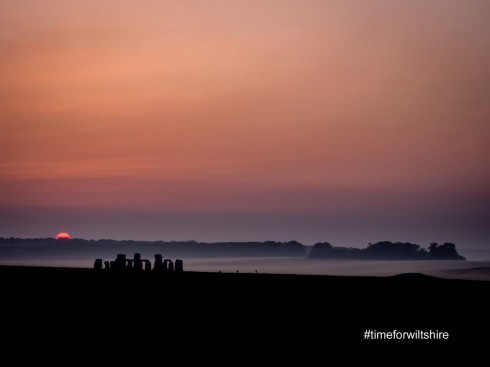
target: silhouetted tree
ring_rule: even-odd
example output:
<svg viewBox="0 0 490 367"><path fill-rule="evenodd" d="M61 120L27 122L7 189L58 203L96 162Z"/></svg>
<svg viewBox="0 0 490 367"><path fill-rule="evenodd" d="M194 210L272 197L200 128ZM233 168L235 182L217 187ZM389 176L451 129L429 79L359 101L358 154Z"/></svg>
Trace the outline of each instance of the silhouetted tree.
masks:
<svg viewBox="0 0 490 367"><path fill-rule="evenodd" d="M457 253L454 243L446 243L440 246L436 243L432 243L429 247L429 251L416 244L405 242L406 243L398 242L382 241L377 243L370 243L366 249L360 249L341 247L335 247L328 243L318 243L314 245L309 255L309 258L347 259L373 259L396 260L448 259L459 260L465 259Z"/></svg>
<svg viewBox="0 0 490 367"><path fill-rule="evenodd" d="M431 258L438 259L465 259L457 253L455 244L451 243L444 243L444 244L437 246L437 244L436 243L433 247L431 243L431 246L429 248L429 254Z"/></svg>

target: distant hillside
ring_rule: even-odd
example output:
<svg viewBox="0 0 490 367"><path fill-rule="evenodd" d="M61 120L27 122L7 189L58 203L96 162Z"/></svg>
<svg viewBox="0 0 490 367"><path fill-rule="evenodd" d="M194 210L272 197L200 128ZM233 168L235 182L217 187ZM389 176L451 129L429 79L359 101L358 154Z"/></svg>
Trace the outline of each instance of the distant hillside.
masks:
<svg viewBox="0 0 490 367"><path fill-rule="evenodd" d="M272 241L262 242L235 242L213 243L200 243L195 241L177 242L151 241L134 241L130 240L120 241L106 239L94 240L75 239L67 240L57 240L53 238L35 239L0 238L0 258L13 258L34 256L39 257L87 257L91 258L100 257L114 257L118 253L124 253L128 254L139 253L144 257L149 257L153 258L154 254L159 253L166 257L181 257L185 258L196 257L306 257L305 246L295 241L285 242L276 242Z"/></svg>
<svg viewBox="0 0 490 367"><path fill-rule="evenodd" d="M264 242L239 242L205 243L193 241L180 242L116 240L105 239L97 240L74 239L68 240L57 240L53 238L27 239L11 238L0 238L0 259L29 258L114 258L117 253L124 253L130 255L138 252L145 258L152 258L156 254L161 254L165 257L174 258L186 258L199 257L203 258L222 257L300 257L314 259L366 259L389 260L465 260L457 252L454 243L445 243L441 245L432 243L427 250L413 243L391 242L386 241L370 244L365 249L332 246L329 242L318 243L313 246L305 246L297 241L283 242L268 241Z"/></svg>
<svg viewBox="0 0 490 367"><path fill-rule="evenodd" d="M378 243L370 244L364 249L341 247L336 247L327 242L315 244L309 253L308 258L313 259L347 259L392 260L466 260L463 256L459 255L454 244L450 243L445 243L441 245L433 242L427 250L416 244L408 243L383 241Z"/></svg>

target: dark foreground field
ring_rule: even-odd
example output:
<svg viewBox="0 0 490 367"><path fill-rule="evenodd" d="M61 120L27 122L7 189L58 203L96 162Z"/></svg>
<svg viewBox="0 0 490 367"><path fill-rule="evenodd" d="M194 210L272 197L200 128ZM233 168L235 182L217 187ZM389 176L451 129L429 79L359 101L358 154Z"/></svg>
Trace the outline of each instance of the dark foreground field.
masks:
<svg viewBox="0 0 490 367"><path fill-rule="evenodd" d="M389 278L207 273L117 273L84 269L17 267L0 267L0 279L2 286L2 301L1 305L3 350L24 345L26 350L36 346L42 351L55 356L59 350L68 351L79 358L98 352L115 357L134 355L141 357L177 353L183 364L188 357L210 359L223 358L224 352L233 354L237 360L265 354L282 358L290 356L326 357L340 346L351 348L366 347L376 349L400 347L415 351L425 348L442 348L446 354L459 354L463 345L478 353L481 344L487 343L489 282L446 280L415 274L407 274ZM417 330L448 331L450 340L362 340L365 329L381 331L410 331Z"/></svg>

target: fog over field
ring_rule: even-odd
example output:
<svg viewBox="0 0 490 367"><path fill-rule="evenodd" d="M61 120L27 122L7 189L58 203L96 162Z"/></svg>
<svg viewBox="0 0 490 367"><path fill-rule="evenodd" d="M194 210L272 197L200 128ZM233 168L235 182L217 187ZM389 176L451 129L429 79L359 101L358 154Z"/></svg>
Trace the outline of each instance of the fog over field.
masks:
<svg viewBox="0 0 490 367"><path fill-rule="evenodd" d="M343 276L391 276L403 273L418 273L445 278L483 280L490 280L490 261L408 261L348 260L319 260L300 258L242 257L238 258L198 258L184 259L184 271L215 272L225 272L256 273L293 274L328 275ZM45 266L74 267L88 268L93 266L93 259L31 259L18 259L0 260L0 265Z"/></svg>

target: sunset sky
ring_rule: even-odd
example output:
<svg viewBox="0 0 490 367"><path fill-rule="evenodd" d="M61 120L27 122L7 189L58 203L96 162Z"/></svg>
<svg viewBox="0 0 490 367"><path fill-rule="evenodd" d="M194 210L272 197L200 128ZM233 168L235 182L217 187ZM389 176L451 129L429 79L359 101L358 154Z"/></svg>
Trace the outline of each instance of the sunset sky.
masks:
<svg viewBox="0 0 490 367"><path fill-rule="evenodd" d="M0 9L0 237L52 237L63 230L78 238L226 241L259 240L298 240L306 245L325 240L337 245L361 246L378 240L411 241L426 245L431 242L455 242L459 248L490 247L490 1L484 0L294 0L174 0L1 0Z"/></svg>

